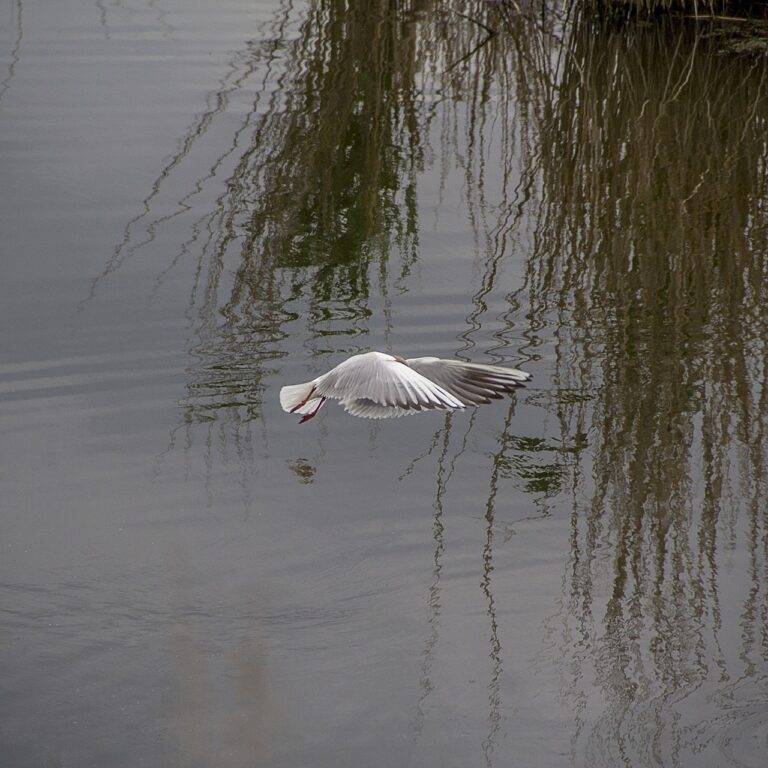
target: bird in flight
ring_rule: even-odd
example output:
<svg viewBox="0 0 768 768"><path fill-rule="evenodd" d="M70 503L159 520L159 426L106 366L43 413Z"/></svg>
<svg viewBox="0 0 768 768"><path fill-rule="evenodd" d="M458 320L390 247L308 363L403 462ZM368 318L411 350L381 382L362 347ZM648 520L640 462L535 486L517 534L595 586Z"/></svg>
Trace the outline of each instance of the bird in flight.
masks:
<svg viewBox="0 0 768 768"><path fill-rule="evenodd" d="M431 357L406 358L381 352L372 351L351 357L324 374L309 382L283 387L280 392L280 402L284 411L301 415L300 424L312 419L328 399L338 400L348 413L364 418L381 419L402 416L426 410L460 410L469 405L479 405L501 397L532 378L531 374L512 368Z"/></svg>

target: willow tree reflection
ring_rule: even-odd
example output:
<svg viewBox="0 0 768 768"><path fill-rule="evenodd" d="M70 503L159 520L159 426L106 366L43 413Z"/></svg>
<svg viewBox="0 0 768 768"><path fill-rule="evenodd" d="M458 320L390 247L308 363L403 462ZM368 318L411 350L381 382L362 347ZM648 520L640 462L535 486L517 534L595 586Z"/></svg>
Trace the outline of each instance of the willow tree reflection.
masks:
<svg viewBox="0 0 768 768"><path fill-rule="evenodd" d="M592 500L573 514L573 532L562 649L574 674L571 691L584 706L590 695L577 679L593 676L600 685L602 704L585 715L573 748L598 751L613 764L651 759L645 753L655 742L674 763L696 737L685 733L684 699L707 679L735 679L759 659L762 676L768 659L765 624L757 617L768 596L762 572L766 567L766 426L768 399L765 361L768 251L766 70L749 61L724 61L702 37L669 27L610 30L579 19L573 30L552 121L542 121L541 160L542 206L528 272L529 304L563 329L557 349L557 378L564 395L556 405L565 436L588 428L592 455L583 459L593 478L582 475L577 484ZM751 578L739 582L743 624L738 653L722 624L721 583L725 551L747 548ZM598 585L610 581L603 605ZM589 399L567 397L572 392L586 393Z"/></svg>
<svg viewBox="0 0 768 768"><path fill-rule="evenodd" d="M524 492L569 504L573 523L558 650L574 707L574 755L613 765L645 761L651 747L673 764L696 731L685 729L685 699L706 682L722 691L740 676L765 677L768 634L766 483L766 313L768 277L766 68L755 61L721 58L704 36L674 25L604 28L584 19L520 14L512 4L466 3L461 12L437 3L344 3L314 2L298 22L286 7L254 105L224 154L181 202L188 202L216 178L224 187L194 223L182 256L197 248L199 270L191 307L199 363L190 372L186 425L231 415L234 433L260 412L264 377L280 365L288 327L299 330L311 351L351 352L368 328L374 293L386 304L393 288L406 289L418 246L418 179L423 170L461 168L468 219L476 235L479 270L458 352L468 352L488 320L488 297L503 291L500 270L518 256L523 261L524 287L509 294L505 326L492 332L501 359L523 322L527 344L513 353L535 356L542 328L555 338L552 390L534 400L557 415L566 458L547 465L532 460L550 444L503 433L490 465L482 589L489 619L492 663L488 746L495 744L500 703L496 686L504 648L495 627L502 605L489 576L494 544L494 495L500 482L520 481ZM445 449L438 465L434 529L435 551L419 718L423 717L439 629L444 499L449 481ZM735 580L739 637L729 639L723 618L722 571L728 555L742 571ZM221 86L228 99L256 69L252 61ZM149 216L148 237L163 221Z"/></svg>
<svg viewBox="0 0 768 768"><path fill-rule="evenodd" d="M237 157L213 208L199 217L180 253L185 255L196 246L200 260L200 279L194 297L205 367L198 372L190 402L205 406L200 396L211 385L207 406L221 403L220 370L241 359L266 361L278 356L284 325L303 316L317 352L329 336L351 337L351 343L335 351L355 351L355 337L367 331L372 283L386 303L392 288L403 290L419 244L416 179L428 161L430 128L439 118L442 156L451 148L459 156L462 143L471 149L487 115L487 91L498 78L499 42L477 48L483 41L484 24L430 3L379 4L311 3L293 38L288 34L290 9L280 30L280 64L267 70L269 97L256 102L226 155ZM451 100L468 96L482 108L468 123L469 136L460 136L456 121L459 107ZM469 196L482 187L482 157L469 152L465 160ZM246 401L258 413L258 383ZM168 217L158 217L145 226L150 235ZM257 382L269 368L256 372L251 364L248 381ZM243 379L236 375L231 380L234 395ZM226 164L222 158L214 166L219 174ZM211 174L196 183L198 193ZM475 3L478 13L486 13L483 3ZM208 376L212 359L218 373ZM180 200L182 212L190 195Z"/></svg>

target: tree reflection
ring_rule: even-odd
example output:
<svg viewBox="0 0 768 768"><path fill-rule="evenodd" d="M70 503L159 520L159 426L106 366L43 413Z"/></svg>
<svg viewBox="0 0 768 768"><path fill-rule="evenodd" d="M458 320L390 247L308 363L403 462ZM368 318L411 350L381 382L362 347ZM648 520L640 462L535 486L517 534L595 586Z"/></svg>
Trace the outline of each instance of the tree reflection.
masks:
<svg viewBox="0 0 768 768"><path fill-rule="evenodd" d="M521 265L522 287L506 294L508 310L492 336L495 357L503 362L515 337L514 355L534 358L547 328L554 338L552 389L526 405L544 407L558 418L561 444L512 436L507 422L491 460L481 584L490 624L489 732L485 757L493 759L503 704L499 680L503 662L492 577L496 492L509 479L530 494L569 505L572 525L557 654L574 714L573 759L591 764L676 764L684 750L701 749L701 709L683 717L684 701L709 681L740 710L743 678L763 679L768 659L767 377L768 301L768 122L766 68L756 61L721 58L712 41L674 22L651 26L603 27L586 18L530 15L508 4L466 3L461 13L432 2L346 3L313 1L298 21L289 5L275 28L262 86L229 147L171 215L184 215L211 179L222 183L213 205L199 209L178 258L195 252L199 265L191 305L198 362L190 371L184 420L187 427L231 417L234 434L260 413L265 378L282 364L287 326L300 327L310 352L353 352L370 324L373 297L407 289L419 246L418 177L424 169L462 170L464 201L475 236L479 270L457 352L466 356L488 321L489 297L502 291L498 276L506 261ZM438 461L432 570L418 718L424 717L441 617L444 501L452 468L446 472L449 422ZM235 89L244 88L257 68L247 55L245 69L234 69L182 151L186 154ZM170 216L153 216L151 207L161 176L107 269L135 250L136 225L149 238ZM746 594L723 596L723 567L745 572ZM723 612L740 600L736 654ZM734 724L715 706L712 729L735 728Z"/></svg>
<svg viewBox="0 0 768 768"><path fill-rule="evenodd" d="M8 22L8 29L13 28L14 37L9 60L6 74L0 82L0 102L2 100L12 84L20 58L21 47L24 35L23 24L23 5L22 0L15 0L11 8L12 22Z"/></svg>
<svg viewBox="0 0 768 768"><path fill-rule="evenodd" d="M768 596L758 571L766 565L765 471L766 371L766 157L765 69L748 62L723 62L705 39L668 27L615 31L579 19L572 33L553 119L542 123L541 160L542 202L528 274L529 304L565 329L557 346L557 383L566 391L590 392L590 399L556 404L565 437L589 426L593 477L580 480L592 501L574 516L565 636L580 639L563 644L564 668L596 679L602 692L602 714L591 713L578 750L599 751L609 763L651 760L644 751L671 738L675 750L695 748L670 712L707 678L731 680L734 661L722 647L721 569L723 557L746 532L752 583L742 611L742 659L768 658L756 642L755 604ZM598 581L611 583L600 619Z"/></svg>
<svg viewBox="0 0 768 768"><path fill-rule="evenodd" d="M299 316L291 308L300 304L314 352L324 351L331 340L334 351L357 351L356 338L368 332L372 282L386 301L391 288L402 289L416 257L418 240L416 175L424 169L429 134L443 100L474 93L477 100L495 79L495 50L476 47L477 26L430 4L352 4L328 2L311 4L294 40L285 42L291 50L265 111L253 115L248 146L236 163L214 212L206 214L197 227L210 229L204 252L207 268L200 307L204 328L215 335L203 348L206 360L231 346L233 357L241 357L244 337L253 340L250 361L279 350L283 326ZM441 145L459 150L455 109L443 109ZM466 167L471 180L476 162L470 152ZM475 57L471 68L460 70L469 52ZM393 274L389 254L394 252L400 256ZM249 380L257 380L265 373L249 369ZM235 277L224 286L221 279L229 270ZM469 180L467 190L482 188ZM198 387L208 384L205 376L198 379Z"/></svg>

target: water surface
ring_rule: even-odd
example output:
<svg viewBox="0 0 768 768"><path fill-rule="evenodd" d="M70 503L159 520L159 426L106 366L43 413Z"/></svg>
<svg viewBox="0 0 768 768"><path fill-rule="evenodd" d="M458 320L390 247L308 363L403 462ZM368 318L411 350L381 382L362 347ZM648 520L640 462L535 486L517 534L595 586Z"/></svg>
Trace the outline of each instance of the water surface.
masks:
<svg viewBox="0 0 768 768"><path fill-rule="evenodd" d="M0 385L2 753L8 766L727 766L762 766L768 739L768 380L768 117L766 68L758 60L725 58L688 25L605 27L524 5L520 14L507 4L366 3L143 0L15 0L0 9L0 218L3 234L0 297ZM516 396L467 413L425 415L379 423L351 418L331 404L305 426L280 411L276 393L368 348L522 366L535 380Z"/></svg>

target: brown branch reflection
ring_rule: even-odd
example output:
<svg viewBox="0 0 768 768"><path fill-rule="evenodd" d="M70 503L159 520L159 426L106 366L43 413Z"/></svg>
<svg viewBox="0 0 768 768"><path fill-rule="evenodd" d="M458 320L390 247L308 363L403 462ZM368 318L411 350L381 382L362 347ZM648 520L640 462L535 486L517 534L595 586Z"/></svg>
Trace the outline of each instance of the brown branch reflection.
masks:
<svg viewBox="0 0 768 768"><path fill-rule="evenodd" d="M495 511L496 501L502 469L502 462L509 445L511 424L515 409L514 399L508 411L499 442L499 450L492 458L492 467L489 483L489 494L485 510L485 542L483 550L483 571L481 587L486 600L489 623L490 662L489 681L487 686L489 707L488 718L488 733L483 742L483 749L486 765L491 767L501 726L503 704L501 686L503 670L502 644L500 638L496 602L494 595L492 579L493 565L493 547L495 528Z"/></svg>
<svg viewBox="0 0 768 768"><path fill-rule="evenodd" d="M433 529L434 551L433 558L432 577L426 601L429 633L423 647L419 685L420 691L414 728L416 737L420 737L426 715L426 703L434 688L432 673L435 652L439 639L440 619L442 608L440 579L443 565L442 560L444 545L443 503L449 473L446 466L451 434L451 414L447 414L442 432L443 437L441 450L437 462L436 485L434 506ZM414 464L410 464L409 469L413 468Z"/></svg>
<svg viewBox="0 0 768 768"><path fill-rule="evenodd" d="M13 44L10 53L10 59L7 69L7 74L0 83L0 102L9 89L13 80L20 57L21 46L24 34L23 23L23 5L22 0L16 0L12 7L13 25L15 35Z"/></svg>

